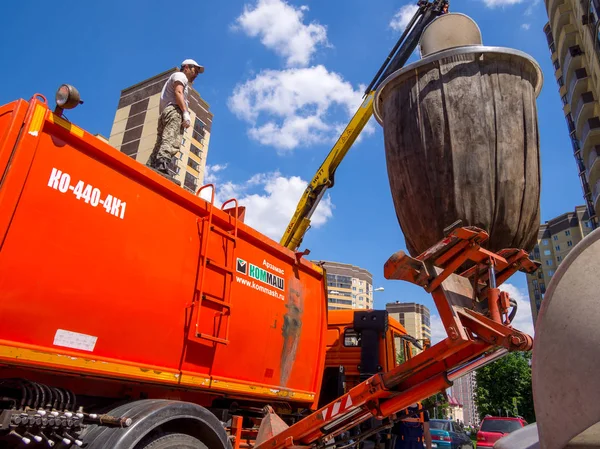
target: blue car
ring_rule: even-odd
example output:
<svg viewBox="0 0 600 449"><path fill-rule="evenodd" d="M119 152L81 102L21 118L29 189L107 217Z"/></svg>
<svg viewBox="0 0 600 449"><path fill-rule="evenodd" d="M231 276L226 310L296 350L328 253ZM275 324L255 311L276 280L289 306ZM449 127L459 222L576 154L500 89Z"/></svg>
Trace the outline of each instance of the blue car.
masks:
<svg viewBox="0 0 600 449"><path fill-rule="evenodd" d="M443 449L473 449L473 444L470 438L466 433L461 425L454 421L449 420L431 419L429 422L430 431L432 439L432 448Z"/></svg>

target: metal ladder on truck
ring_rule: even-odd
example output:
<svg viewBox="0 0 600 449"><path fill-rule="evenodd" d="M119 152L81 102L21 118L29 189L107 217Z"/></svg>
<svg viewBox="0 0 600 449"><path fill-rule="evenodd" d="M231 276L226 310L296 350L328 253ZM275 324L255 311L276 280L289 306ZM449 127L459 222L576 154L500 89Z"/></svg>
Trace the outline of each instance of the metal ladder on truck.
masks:
<svg viewBox="0 0 600 449"><path fill-rule="evenodd" d="M414 258L401 251L394 254L384 265L385 279L403 280L421 286L432 295L447 333L448 337L388 372L377 374L353 388L349 392L289 427L270 409L263 419L254 445L254 449L307 448L319 448L334 447L331 439L371 418L383 421L381 426L366 433L351 443L340 441L334 443L340 447L351 447L370 436L392 426L392 415L451 386L452 381L504 355L509 351L526 351L532 349L533 341L530 336L511 327L510 322L516 311L516 305L505 292L501 292L497 287L517 271L530 273L538 269L539 263L531 261L524 250L506 249L494 254L481 246L489 237L485 231L474 227L462 227L455 230L424 253ZM240 448L239 441L234 441L234 449Z"/></svg>
<svg viewBox="0 0 600 449"><path fill-rule="evenodd" d="M236 199L225 200L220 209L228 213L229 221L226 230L216 226L213 222L213 216L215 196L215 188L213 184L206 184L197 191L196 195L200 196L203 190L210 188L211 192L210 201L207 201L208 207L208 215L198 219L201 239L200 244L199 280L196 296L196 309L195 336L215 343L228 345L229 341L229 335L231 307L231 285L235 270L237 241L238 237L238 221L239 207ZM203 302L211 303L222 310L216 312L213 321L213 329L211 333L203 332L200 321ZM213 294L206 291L205 284L206 274L208 269L221 273L223 277L223 296ZM220 264L210 257L209 251L210 245L210 239L213 234L223 238L224 264ZM221 338L220 330L224 321L225 332ZM235 204L231 209L225 209L228 204Z"/></svg>

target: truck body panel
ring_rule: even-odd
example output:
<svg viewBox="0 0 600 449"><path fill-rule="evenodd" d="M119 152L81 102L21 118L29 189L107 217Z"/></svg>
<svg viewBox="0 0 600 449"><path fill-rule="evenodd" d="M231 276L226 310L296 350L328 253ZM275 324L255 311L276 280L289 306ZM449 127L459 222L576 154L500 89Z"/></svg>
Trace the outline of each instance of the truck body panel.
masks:
<svg viewBox="0 0 600 449"><path fill-rule="evenodd" d="M287 401L311 404L317 399L324 360L327 309L323 271L242 223L234 208L225 211L187 192L88 133L52 113L42 102L33 99L23 121L23 101L13 103L12 112L0 109L0 136L6 136L15 127L24 129L16 145L0 145L0 173L4 173L0 187L0 360L9 364L45 366L54 370L91 374L104 377L134 379L216 391L236 396L283 398Z"/></svg>

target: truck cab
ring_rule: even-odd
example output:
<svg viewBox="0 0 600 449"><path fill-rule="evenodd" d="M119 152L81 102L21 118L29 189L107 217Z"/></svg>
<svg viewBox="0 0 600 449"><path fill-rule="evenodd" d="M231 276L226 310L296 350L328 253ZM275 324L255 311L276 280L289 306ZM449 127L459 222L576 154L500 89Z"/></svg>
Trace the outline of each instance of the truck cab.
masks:
<svg viewBox="0 0 600 449"><path fill-rule="evenodd" d="M417 348L421 348L419 342L409 335L404 327L384 310L367 310L354 309L350 310L328 310L328 325L326 341L326 351L325 368L320 398L320 403L326 403L338 396L347 392L367 378L379 372L385 372L410 359L414 354Z"/></svg>

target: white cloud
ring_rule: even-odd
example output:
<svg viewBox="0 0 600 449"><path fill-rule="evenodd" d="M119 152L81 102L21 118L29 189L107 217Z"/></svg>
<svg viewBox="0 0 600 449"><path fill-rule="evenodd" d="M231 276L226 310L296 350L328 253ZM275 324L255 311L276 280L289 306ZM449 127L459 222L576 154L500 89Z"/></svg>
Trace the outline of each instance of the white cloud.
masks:
<svg viewBox="0 0 600 449"><path fill-rule="evenodd" d="M331 122L331 116L341 109L343 118L350 118L362 102L362 93L365 86L359 86L356 90L338 74L328 71L322 64L308 68L295 68L283 70L263 70L256 77L236 86L228 102L229 108L235 115L251 124L248 134L251 138L264 145L272 146L281 151L289 151L299 147L334 141L339 136L339 132L347 123ZM362 133L370 134L374 132L374 126L370 122Z"/></svg>
<svg viewBox="0 0 600 449"><path fill-rule="evenodd" d="M409 4L401 7L395 14L390 22L389 27L396 31L403 32L410 22L412 18L418 9L418 6L414 4Z"/></svg>
<svg viewBox="0 0 600 449"><path fill-rule="evenodd" d="M217 173L227 168L227 164L219 165L220 164L216 164L214 165L206 165L205 170L204 176L204 180L205 184L210 183L214 183L218 180L218 176Z"/></svg>
<svg viewBox="0 0 600 449"><path fill-rule="evenodd" d="M512 323L511 323L514 328L530 335L534 337L534 327L532 319L530 302L527 293L520 290L514 285L509 283L499 285L499 289L508 293L511 298L517 302L517 313Z"/></svg>
<svg viewBox="0 0 600 449"><path fill-rule="evenodd" d="M507 283L508 284L503 284L499 287L501 291L506 291L512 299L517 302L517 313L512 323L513 327L534 337L534 328L531 313L530 304L527 293L520 290L513 284ZM431 315L430 320L430 324L432 344L437 343L447 337L446 332L440 317L437 315Z"/></svg>
<svg viewBox="0 0 600 449"><path fill-rule="evenodd" d="M525 30L529 30L531 26L531 25L527 23L523 23L521 26L521 28Z"/></svg>
<svg viewBox="0 0 600 449"><path fill-rule="evenodd" d="M219 205L231 198L237 198L239 205L246 207L245 223L276 241L279 241L294 212L302 194L309 183L297 176L285 177L278 172L262 173L256 174L246 181L240 184L221 180L221 176L216 174L225 168L221 166L207 166L206 171L212 178L212 182L219 182L216 191L216 200ZM321 201L311 219L311 226L318 228L326 223L332 217L334 205L327 194Z"/></svg>
<svg viewBox="0 0 600 449"><path fill-rule="evenodd" d="M524 13L527 16L529 16L533 14L535 7L541 3L541 0L533 0L527 8Z"/></svg>
<svg viewBox="0 0 600 449"><path fill-rule="evenodd" d="M236 27L241 29L248 35L252 37L260 37L261 42L268 48L273 50L279 55L285 58L287 66L307 66L316 50L319 44L328 45L326 27L316 22L312 22L307 25L303 23L304 12L309 10L307 6L295 7L281 0L258 0L255 8L245 4L244 11L236 20Z"/></svg>
<svg viewBox="0 0 600 449"><path fill-rule="evenodd" d="M527 0L483 0L483 1L488 7L493 8L498 7L509 6L522 3L526 1Z"/></svg>
<svg viewBox="0 0 600 449"><path fill-rule="evenodd" d="M433 345L441 341L447 337L447 334L440 317L437 315L431 315L430 319L431 341L432 345Z"/></svg>

